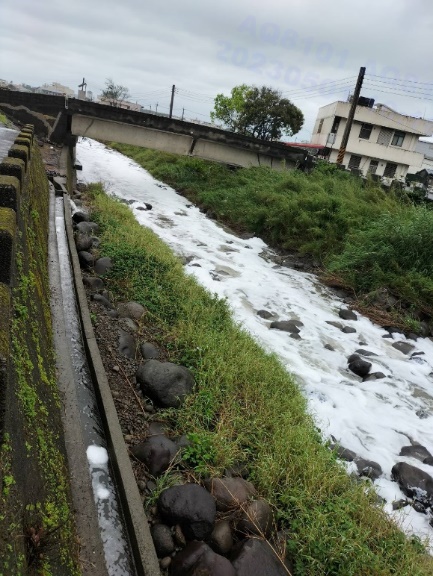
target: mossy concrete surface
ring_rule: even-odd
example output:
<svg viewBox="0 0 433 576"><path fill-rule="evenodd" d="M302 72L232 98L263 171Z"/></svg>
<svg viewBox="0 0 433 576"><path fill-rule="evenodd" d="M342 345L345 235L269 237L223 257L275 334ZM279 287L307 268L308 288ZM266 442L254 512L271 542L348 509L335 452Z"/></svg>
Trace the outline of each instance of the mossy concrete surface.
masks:
<svg viewBox="0 0 433 576"><path fill-rule="evenodd" d="M46 576L74 576L80 574L79 561L79 545L76 536L61 420L61 404L58 394L52 338L48 273L48 253L49 191L48 184L38 145L33 145L32 158L25 173L23 160L9 158L9 166L19 166L23 176L20 203L17 213L16 254L12 271L12 285L10 315L10 345L9 364L1 382L0 403L4 408L0 421L1 436L0 441L0 576L39 574ZM2 209L10 230L10 209ZM7 297L3 288L1 297L7 306Z"/></svg>
<svg viewBox="0 0 433 576"><path fill-rule="evenodd" d="M9 287L4 284L0 283L0 371L2 366L5 366L6 361L9 357L10 349L10 291Z"/></svg>
<svg viewBox="0 0 433 576"><path fill-rule="evenodd" d="M18 179L14 176L10 176L0 175L0 207L4 207L11 208L16 211L17 211L20 189L20 183Z"/></svg>
<svg viewBox="0 0 433 576"><path fill-rule="evenodd" d="M0 207L0 283L10 284L11 280L11 270L13 258L15 238L16 220L16 213L12 208Z"/></svg>
<svg viewBox="0 0 433 576"><path fill-rule="evenodd" d="M23 160L24 164L25 164L25 168L27 168L27 164L29 160L29 149L28 147L23 145L19 145L15 143L10 149L8 153L8 156L12 158L17 158Z"/></svg>
<svg viewBox="0 0 433 576"><path fill-rule="evenodd" d="M25 164L23 160L16 158L12 158L8 157L4 158L0 165L0 175L4 175L15 176L21 183L25 174Z"/></svg>

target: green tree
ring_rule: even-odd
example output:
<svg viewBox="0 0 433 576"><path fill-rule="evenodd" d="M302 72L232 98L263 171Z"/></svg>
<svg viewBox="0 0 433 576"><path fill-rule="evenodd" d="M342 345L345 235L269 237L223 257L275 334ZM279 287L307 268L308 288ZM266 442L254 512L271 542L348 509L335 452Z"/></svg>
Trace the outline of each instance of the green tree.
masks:
<svg viewBox="0 0 433 576"><path fill-rule="evenodd" d="M129 91L127 87L120 85L116 85L112 79L108 78L105 83L106 87L102 92L99 98L106 101L113 106L118 105L123 101L129 98Z"/></svg>
<svg viewBox="0 0 433 576"><path fill-rule="evenodd" d="M304 119L303 112L287 99L282 97L282 93L278 90L265 86L259 87L244 85L234 87L231 91L231 97L219 93L214 100L214 110L211 114L211 119L221 121L232 131L264 140L279 140L283 134L291 136L299 132L303 125Z"/></svg>

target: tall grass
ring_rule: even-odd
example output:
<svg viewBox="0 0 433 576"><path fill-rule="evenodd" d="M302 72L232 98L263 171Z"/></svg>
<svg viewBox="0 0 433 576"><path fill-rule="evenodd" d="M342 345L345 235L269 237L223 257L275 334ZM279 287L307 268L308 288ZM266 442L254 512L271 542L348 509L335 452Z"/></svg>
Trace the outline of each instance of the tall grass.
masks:
<svg viewBox="0 0 433 576"><path fill-rule="evenodd" d="M198 448L191 459L198 463L198 472L218 473L237 462L246 462L252 479L261 494L273 504L281 527L288 530L287 546L299 576L339 575L344 576L390 575L419 576L433 573L433 562L416 539L407 539L376 504L375 494L365 485L354 482L336 461L333 453L324 446L296 383L274 356L263 351L231 318L226 303L205 291L190 277L185 275L179 261L154 233L139 225L128 208L103 194L100 186L91 186L93 215L101 227L101 252L113 258L114 266L107 280L116 297L139 301L149 309L148 319L159 328L161 343L169 352L171 360L188 366L194 374L197 388L181 409L164 411L176 432L194 435Z"/></svg>

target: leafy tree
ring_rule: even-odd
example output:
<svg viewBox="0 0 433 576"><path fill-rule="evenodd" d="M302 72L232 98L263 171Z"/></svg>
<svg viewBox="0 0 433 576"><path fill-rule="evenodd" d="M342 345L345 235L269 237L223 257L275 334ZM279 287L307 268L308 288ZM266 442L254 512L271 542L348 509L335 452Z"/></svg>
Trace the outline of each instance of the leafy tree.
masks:
<svg viewBox="0 0 433 576"><path fill-rule="evenodd" d="M299 132L303 125L304 119L303 113L290 100L283 98L281 91L264 86L259 87L243 85L234 87L231 91L231 97L219 93L214 100L214 111L210 113L213 121L220 120L232 131L265 140L279 140L283 134L291 136Z"/></svg>
<svg viewBox="0 0 433 576"><path fill-rule="evenodd" d="M127 87L120 85L116 85L112 79L108 78L105 83L106 87L102 92L99 99L109 102L113 106L120 104L123 101L129 98L129 91Z"/></svg>

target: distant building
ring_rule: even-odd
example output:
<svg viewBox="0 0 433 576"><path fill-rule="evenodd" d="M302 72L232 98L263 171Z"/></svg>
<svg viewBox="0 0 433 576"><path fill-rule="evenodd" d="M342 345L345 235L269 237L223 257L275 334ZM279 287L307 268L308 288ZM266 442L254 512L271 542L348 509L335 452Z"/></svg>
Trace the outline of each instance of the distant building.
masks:
<svg viewBox="0 0 433 576"><path fill-rule="evenodd" d="M134 103L124 100L115 100L107 98L99 97L98 101L99 103L116 107L129 110L141 112L143 107L138 103Z"/></svg>
<svg viewBox="0 0 433 576"><path fill-rule="evenodd" d="M59 95L71 97L75 96L74 90L57 82L54 82L50 84L45 84L35 90L38 93L50 95Z"/></svg>
<svg viewBox="0 0 433 576"><path fill-rule="evenodd" d="M374 104L374 100L364 98L360 98L356 109L343 163L347 168L360 171L363 175L374 174L390 181L394 179L403 180L409 171L413 173L419 171L423 167L424 154L416 150L420 136L431 136L433 132L433 122L400 114L383 104ZM310 143L326 146L329 150L328 158L330 162L336 162L351 103L339 101L320 108L317 117Z"/></svg>
<svg viewBox="0 0 433 576"><path fill-rule="evenodd" d="M416 146L416 151L424 155L424 158L422 164L422 169L433 170L433 142L428 142L419 140Z"/></svg>

